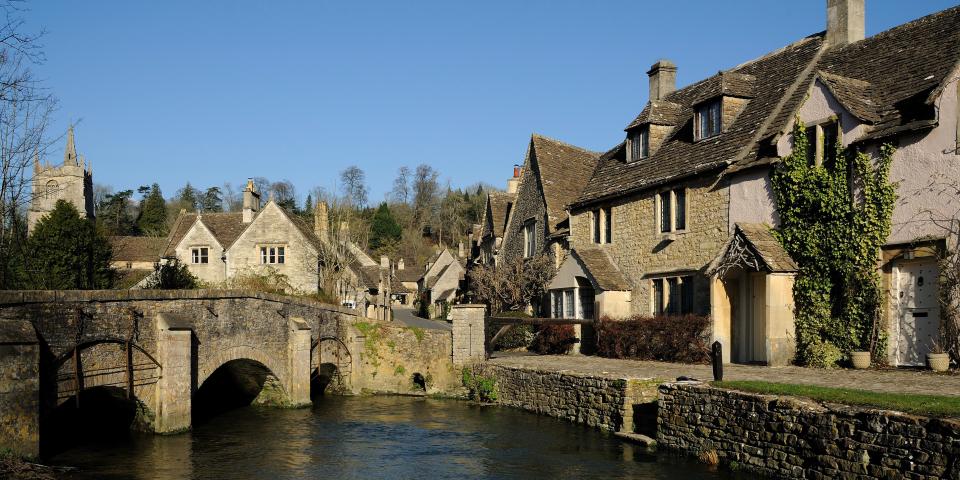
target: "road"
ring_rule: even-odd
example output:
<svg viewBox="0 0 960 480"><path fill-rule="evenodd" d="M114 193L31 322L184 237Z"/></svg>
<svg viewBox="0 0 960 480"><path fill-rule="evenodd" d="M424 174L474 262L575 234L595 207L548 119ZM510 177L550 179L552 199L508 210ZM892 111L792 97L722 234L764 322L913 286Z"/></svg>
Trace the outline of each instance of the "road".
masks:
<svg viewBox="0 0 960 480"><path fill-rule="evenodd" d="M443 330L450 331L451 327L448 322L441 320L424 319L415 315L415 311L411 308L399 307L392 308L394 321L408 327L414 327L428 329Z"/></svg>

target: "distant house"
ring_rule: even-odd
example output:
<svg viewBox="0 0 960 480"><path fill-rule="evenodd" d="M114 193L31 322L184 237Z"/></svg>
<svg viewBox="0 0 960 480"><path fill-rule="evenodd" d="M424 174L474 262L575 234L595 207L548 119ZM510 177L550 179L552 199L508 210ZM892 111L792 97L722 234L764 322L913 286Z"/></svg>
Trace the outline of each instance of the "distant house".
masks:
<svg viewBox="0 0 960 480"><path fill-rule="evenodd" d="M333 269L340 272L333 292L341 304L360 309L369 317L389 319L390 273L389 264L385 269L349 240L330 238L326 204L320 202L315 209L314 225L309 225L298 216L288 212L271 200L261 207L260 198L251 180L243 191L243 211L235 213L180 213L174 224L162 255L166 258L179 258L200 281L210 285L225 285L244 276L267 276L283 284L288 293L317 293L323 283L323 264L335 261L339 264Z"/></svg>
<svg viewBox="0 0 960 480"><path fill-rule="evenodd" d="M482 222L479 230L477 256L475 263L482 265L495 265L502 244L504 232L512 208L516 199L516 191L514 187L513 191L499 192L495 191L488 193ZM519 172L519 167L516 174L514 178L518 178Z"/></svg>
<svg viewBox="0 0 960 480"><path fill-rule="evenodd" d="M437 253L427 264L425 272L418 281L418 290L421 296L421 302L425 302L429 309L430 317L441 315L443 304L453 304L460 293L461 283L464 279L465 269L465 259L455 257L449 250L444 248Z"/></svg>
<svg viewBox="0 0 960 480"><path fill-rule="evenodd" d="M167 237L162 237L113 236L108 238L113 250L111 265L118 275L117 287L126 288L134 287L147 277L153 274L167 243Z"/></svg>

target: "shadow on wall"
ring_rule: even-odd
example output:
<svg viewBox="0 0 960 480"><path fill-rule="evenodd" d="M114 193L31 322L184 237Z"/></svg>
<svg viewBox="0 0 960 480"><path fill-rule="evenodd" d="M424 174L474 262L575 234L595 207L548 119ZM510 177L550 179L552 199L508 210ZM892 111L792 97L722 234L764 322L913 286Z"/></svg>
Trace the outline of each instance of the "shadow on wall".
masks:
<svg viewBox="0 0 960 480"><path fill-rule="evenodd" d="M337 366L332 363L321 363L318 368L314 369L311 376L310 393L311 400L316 400L318 397L323 396L327 388L337 375Z"/></svg>
<svg viewBox="0 0 960 480"><path fill-rule="evenodd" d="M80 391L79 400L76 395L70 397L54 409L41 436L41 451L43 456L54 455L73 446L90 442L113 441L130 437L131 430L138 430L138 423L145 412L145 408L137 399L128 399L126 390L120 387L106 386L99 386Z"/></svg>
<svg viewBox="0 0 960 480"><path fill-rule="evenodd" d="M192 420L194 427L223 412L253 404L264 405L280 405L284 403L285 395L282 386L276 376L262 363L247 359L240 359L227 362L215 370L195 392L192 402Z"/></svg>

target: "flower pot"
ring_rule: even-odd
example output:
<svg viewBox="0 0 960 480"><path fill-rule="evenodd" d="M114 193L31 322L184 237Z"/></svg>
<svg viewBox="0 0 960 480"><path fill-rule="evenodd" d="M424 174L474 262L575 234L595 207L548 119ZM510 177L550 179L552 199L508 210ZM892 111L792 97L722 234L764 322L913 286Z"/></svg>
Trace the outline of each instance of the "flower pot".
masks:
<svg viewBox="0 0 960 480"><path fill-rule="evenodd" d="M866 369L870 367L871 361L871 353L867 351L855 351L850 353L850 357L852 365L854 369Z"/></svg>
<svg viewBox="0 0 960 480"><path fill-rule="evenodd" d="M927 362L931 370L938 372L943 372L949 369L950 362L950 358L949 354L945 353L929 353L927 356Z"/></svg>

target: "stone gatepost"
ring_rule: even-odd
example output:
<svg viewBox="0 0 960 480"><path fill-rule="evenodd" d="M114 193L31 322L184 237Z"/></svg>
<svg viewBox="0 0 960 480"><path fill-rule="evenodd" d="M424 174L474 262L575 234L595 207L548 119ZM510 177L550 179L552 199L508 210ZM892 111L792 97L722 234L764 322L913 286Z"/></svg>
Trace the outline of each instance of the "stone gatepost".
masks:
<svg viewBox="0 0 960 480"><path fill-rule="evenodd" d="M157 359L161 366L160 378L156 384L155 427L156 433L172 433L189 430L191 426L193 376L192 353L193 336L192 325L185 319L175 315L162 313L157 315L157 347L158 355Z"/></svg>
<svg viewBox="0 0 960 480"><path fill-rule="evenodd" d="M485 341L485 320L486 306L477 304L453 305L451 309L452 329L452 358L453 364L459 366L486 360Z"/></svg>
<svg viewBox="0 0 960 480"><path fill-rule="evenodd" d="M301 318L290 318L289 323L290 330L288 339L287 368L288 375L287 384L289 399L292 406L302 406L311 404L310 394L311 360L311 330L308 324Z"/></svg>
<svg viewBox="0 0 960 480"><path fill-rule="evenodd" d="M34 458L39 456L39 418L40 400L39 359L40 348L36 334L30 322L26 320L0 320L0 451L9 450L18 455Z"/></svg>

